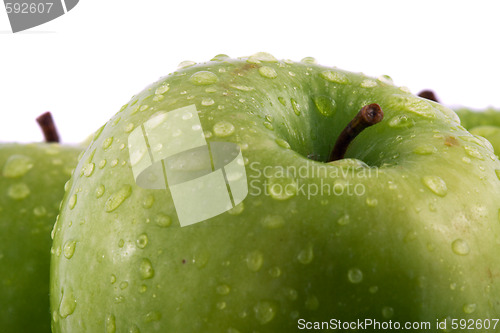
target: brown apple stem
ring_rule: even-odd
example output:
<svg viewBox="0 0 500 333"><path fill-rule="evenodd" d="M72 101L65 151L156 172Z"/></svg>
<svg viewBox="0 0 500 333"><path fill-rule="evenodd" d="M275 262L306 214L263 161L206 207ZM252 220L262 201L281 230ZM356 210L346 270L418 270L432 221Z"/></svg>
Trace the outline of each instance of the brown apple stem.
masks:
<svg viewBox="0 0 500 333"><path fill-rule="evenodd" d="M59 135L52 116L50 112L49 111L42 114L38 117L37 116L36 120L42 130L45 140L47 143L56 142L56 143L60 142Z"/></svg>
<svg viewBox="0 0 500 333"><path fill-rule="evenodd" d="M374 103L364 106L358 113L349 123L344 129L338 137L330 156L329 162L343 159L349 145L356 137L359 134L365 129L380 122L383 118L383 112L379 105Z"/></svg>
<svg viewBox="0 0 500 333"><path fill-rule="evenodd" d="M424 90L419 93L418 92L418 96L435 102L439 102L438 98L432 90Z"/></svg>

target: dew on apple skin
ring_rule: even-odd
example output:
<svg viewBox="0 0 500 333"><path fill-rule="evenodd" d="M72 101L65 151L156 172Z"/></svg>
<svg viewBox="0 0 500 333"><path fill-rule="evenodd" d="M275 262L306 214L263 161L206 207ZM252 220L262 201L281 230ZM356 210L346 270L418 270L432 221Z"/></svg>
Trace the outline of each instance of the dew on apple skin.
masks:
<svg viewBox="0 0 500 333"><path fill-rule="evenodd" d="M465 151L468 156L469 154L469 156L480 160L484 160L484 157L478 149L474 147L468 146L464 146Z"/></svg>
<svg viewBox="0 0 500 333"><path fill-rule="evenodd" d="M129 328L128 333L141 333L139 328L135 325L133 325Z"/></svg>
<svg viewBox="0 0 500 333"><path fill-rule="evenodd" d="M161 213L155 217L155 223L160 227L168 227L171 225L172 221L171 217L165 214Z"/></svg>
<svg viewBox="0 0 500 333"><path fill-rule="evenodd" d="M388 126L394 128L409 128L414 126L415 122L412 118L405 114L399 114L390 119L388 123Z"/></svg>
<svg viewBox="0 0 500 333"><path fill-rule="evenodd" d="M68 258L66 259L71 259L73 256L75 252L76 245L76 241L72 240L71 241L67 241L64 245L63 250L64 257Z"/></svg>
<svg viewBox="0 0 500 333"><path fill-rule="evenodd" d="M356 268L352 268L350 269L349 270L347 274L348 280L348 281L354 284L358 284L358 283L362 282L363 278L363 273L360 269Z"/></svg>
<svg viewBox="0 0 500 333"><path fill-rule="evenodd" d="M116 327L115 316L112 314L108 314L106 317L105 321L105 325L106 333L115 333L116 331Z"/></svg>
<svg viewBox="0 0 500 333"><path fill-rule="evenodd" d="M441 177L437 176L426 176L422 177L422 183L432 192L437 195L441 197L444 197L447 193L447 186L445 182Z"/></svg>
<svg viewBox="0 0 500 333"><path fill-rule="evenodd" d="M361 82L360 86L363 88L372 88L377 86L378 85L377 82L371 79L365 79Z"/></svg>
<svg viewBox="0 0 500 333"><path fill-rule="evenodd" d="M301 110L300 110L301 108L299 104L295 99L291 98L291 102L292 108L295 114L298 116L301 114Z"/></svg>
<svg viewBox="0 0 500 333"><path fill-rule="evenodd" d="M215 83L219 80L218 79L217 75L209 71L200 71L195 73L189 78L189 82L195 85L210 85Z"/></svg>
<svg viewBox="0 0 500 333"><path fill-rule="evenodd" d="M143 258L140 265L140 275L142 279L150 279L154 277L155 272L153 268L152 264L150 260L146 258Z"/></svg>
<svg viewBox="0 0 500 333"><path fill-rule="evenodd" d="M104 168L107 162L106 159L104 159L100 161L98 165L99 168L102 169Z"/></svg>
<svg viewBox="0 0 500 333"><path fill-rule="evenodd" d="M103 195L105 191L105 186L101 184L96 188L95 193L96 198L101 198Z"/></svg>
<svg viewBox="0 0 500 333"><path fill-rule="evenodd" d="M274 141L281 147L287 149L291 149L291 147L290 145L287 141L280 138L279 138Z"/></svg>
<svg viewBox="0 0 500 333"><path fill-rule="evenodd" d="M18 178L28 173L33 167L34 163L30 157L23 155L11 155L7 160L4 165L2 172L2 175L7 178Z"/></svg>
<svg viewBox="0 0 500 333"><path fill-rule="evenodd" d="M62 290L62 296L61 301L59 307L59 314L62 318L66 318L72 314L73 314L76 308L77 304L77 302L74 296L73 291L71 288L67 288Z"/></svg>
<svg viewBox="0 0 500 333"><path fill-rule="evenodd" d="M223 301L221 302L217 302L216 307L218 308L216 309L222 310L226 308L227 304L227 303Z"/></svg>
<svg viewBox="0 0 500 333"><path fill-rule="evenodd" d="M274 127L271 122L267 121L266 120L263 124L266 128L270 130L274 130Z"/></svg>
<svg viewBox="0 0 500 333"><path fill-rule="evenodd" d="M167 84L166 84L159 86L155 91L155 95L162 95L166 93L168 90L169 92L170 86Z"/></svg>
<svg viewBox="0 0 500 333"><path fill-rule="evenodd" d="M469 254L470 252L470 248L468 244L465 240L461 239L457 239L453 241L451 246L454 253L458 255L465 256Z"/></svg>
<svg viewBox="0 0 500 333"><path fill-rule="evenodd" d="M420 145L415 148L413 152L416 154L421 155L427 155L432 154L437 152L437 148L435 146L427 144L423 144L425 145Z"/></svg>
<svg viewBox="0 0 500 333"><path fill-rule="evenodd" d="M469 304L465 304L463 307L463 312L467 314L471 314L475 312L477 308L477 304L471 303Z"/></svg>
<svg viewBox="0 0 500 333"><path fill-rule="evenodd" d="M319 95L321 96L317 96L313 97L313 101L317 109L323 116L327 117L331 116L335 113L336 109L336 101L326 96Z"/></svg>
<svg viewBox="0 0 500 333"><path fill-rule="evenodd" d="M261 76L267 78L274 79L278 77L278 75L275 69L271 67L267 66L261 66L258 71Z"/></svg>
<svg viewBox="0 0 500 333"><path fill-rule="evenodd" d="M7 191L7 195L11 198L15 200L22 200L29 196L31 192L28 186L24 183L18 183L10 186L9 187Z"/></svg>
<svg viewBox="0 0 500 333"><path fill-rule="evenodd" d="M106 151L111 146L113 142L114 138L113 136L107 138L103 141L102 145L102 149Z"/></svg>
<svg viewBox="0 0 500 333"><path fill-rule="evenodd" d="M222 295L227 295L229 294L231 290L230 286L226 285L227 284L223 284L218 286L217 285L216 290L217 294Z"/></svg>
<svg viewBox="0 0 500 333"><path fill-rule="evenodd" d="M268 272L271 277L276 278L280 277L282 273L281 267L275 266L271 268L270 268Z"/></svg>
<svg viewBox="0 0 500 333"><path fill-rule="evenodd" d="M128 288L129 284L127 281L123 281L119 284L119 288L122 290L126 290L124 289Z"/></svg>
<svg viewBox="0 0 500 333"><path fill-rule="evenodd" d="M313 246L312 244L308 244L306 248L301 250L298 255L297 258L297 259L300 263L305 265L311 263L314 258L314 253Z"/></svg>
<svg viewBox="0 0 500 333"><path fill-rule="evenodd" d="M89 177L93 174L95 168L95 164L93 163L88 163L82 168L82 172L84 176Z"/></svg>
<svg viewBox="0 0 500 333"><path fill-rule="evenodd" d="M209 106L214 104L215 102L212 98L206 97L208 98L203 98L201 102L201 105L205 106Z"/></svg>
<svg viewBox="0 0 500 333"><path fill-rule="evenodd" d="M137 247L141 249L143 249L147 246L148 242L148 237L146 233L139 235L136 241Z"/></svg>
<svg viewBox="0 0 500 333"><path fill-rule="evenodd" d="M267 229L275 229L283 227L285 225L285 221L283 217L279 215L267 215L261 220L261 224Z"/></svg>
<svg viewBox="0 0 500 333"><path fill-rule="evenodd" d="M151 311L149 312L143 316L143 321L146 323L150 323L156 321L160 321L162 317L162 314L158 311Z"/></svg>
<svg viewBox="0 0 500 333"><path fill-rule="evenodd" d="M110 283L113 284L116 282L116 276L113 274L111 274L110 279Z"/></svg>
<svg viewBox="0 0 500 333"><path fill-rule="evenodd" d="M128 185L123 185L119 190L111 195L108 199L105 204L105 211L109 213L109 212L113 212L115 210L130 196L132 192L132 188L131 186L127 184Z"/></svg>
<svg viewBox="0 0 500 333"><path fill-rule="evenodd" d="M273 199L278 200L286 200L292 197L297 194L298 186L297 182L293 178L285 177L274 177L269 179L268 186L268 192Z"/></svg>
<svg viewBox="0 0 500 333"><path fill-rule="evenodd" d="M46 215L47 213L47 209L43 206L36 206L33 210L34 215L38 217L41 217Z"/></svg>
<svg viewBox="0 0 500 333"><path fill-rule="evenodd" d="M274 62L278 62L278 61L274 56L269 53L265 52L258 52L248 57L248 60L260 62L269 62L273 63Z"/></svg>
<svg viewBox="0 0 500 333"><path fill-rule="evenodd" d="M263 264L264 258L263 259L263 254L259 250L255 250L255 251L248 253L245 260L247 265L248 269L254 272L256 272L260 270Z"/></svg>
<svg viewBox="0 0 500 333"><path fill-rule="evenodd" d="M272 321L274 318L277 312L277 306L275 302L271 301L262 300L257 303L253 308L255 317L257 321L258 322L262 325L266 324Z"/></svg>
<svg viewBox="0 0 500 333"><path fill-rule="evenodd" d="M221 137L225 137L229 136L234 133L235 129L234 125L231 123L227 121L218 121L213 127L213 131L216 136Z"/></svg>
<svg viewBox="0 0 500 333"><path fill-rule="evenodd" d="M338 71L327 70L329 71L324 71L320 73L320 76L324 79L331 82L341 84L345 84L349 83L349 79L345 74Z"/></svg>

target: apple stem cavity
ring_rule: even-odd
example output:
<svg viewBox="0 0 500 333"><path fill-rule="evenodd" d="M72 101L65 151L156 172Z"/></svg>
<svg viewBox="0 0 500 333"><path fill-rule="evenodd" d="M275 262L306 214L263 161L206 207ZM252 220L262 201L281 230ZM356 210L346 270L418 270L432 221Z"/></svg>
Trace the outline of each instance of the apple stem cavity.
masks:
<svg viewBox="0 0 500 333"><path fill-rule="evenodd" d="M433 91L431 90L424 90L419 93L418 92L418 96L435 102L439 103L439 101L437 97Z"/></svg>
<svg viewBox="0 0 500 333"><path fill-rule="evenodd" d="M337 139L333 149L330 155L330 158L328 162L339 160L344 158L346 152L349 145L356 137L359 134L365 129L380 122L383 118L383 112L381 108L377 103L365 105L343 130Z"/></svg>
<svg viewBox="0 0 500 333"><path fill-rule="evenodd" d="M50 111L47 111L36 118L36 120L40 127L43 133L46 142L49 143L59 143L60 141L59 135L56 127L55 124L54 120Z"/></svg>

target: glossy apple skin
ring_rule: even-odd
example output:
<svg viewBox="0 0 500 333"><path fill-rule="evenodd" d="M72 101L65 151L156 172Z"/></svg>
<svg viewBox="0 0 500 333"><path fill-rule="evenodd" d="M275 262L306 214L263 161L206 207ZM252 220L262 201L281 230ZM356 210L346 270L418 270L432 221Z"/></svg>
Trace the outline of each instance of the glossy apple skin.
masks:
<svg viewBox="0 0 500 333"><path fill-rule="evenodd" d="M384 78L377 79L305 62L277 61L265 54L245 59L229 59L219 55L214 61L181 69L146 88L128 103L102 128L82 158L68 187L59 219L55 227L51 271L51 305L54 333L82 332L297 332L300 318L310 321L351 320L370 318L382 321L431 321L460 318L497 318L500 314L500 224L498 220L500 185L497 175L500 165L488 142L465 131L452 110L417 97ZM250 193L241 206L200 223L180 228L170 191L143 189L135 184L127 146L128 134L153 116L195 104L208 142L223 141L238 143L243 151ZM362 132L349 149L346 157L362 160L355 169L346 162L324 163L339 133L363 105L378 102L386 115L384 121ZM327 185L340 191L309 196L300 189ZM275 184L294 184L287 193L273 191ZM286 167L310 172L295 178ZM357 185L364 189L363 194L347 194ZM81 174L88 169L95 170L87 176ZM187 159L185 168L193 167Z"/></svg>
<svg viewBox="0 0 500 333"><path fill-rule="evenodd" d="M465 108L461 108L456 110L461 120L463 126L475 135L481 136L487 139L492 145L497 156L500 155L500 110L491 108L484 110L473 110Z"/></svg>
<svg viewBox="0 0 500 333"><path fill-rule="evenodd" d="M82 148L40 143L26 144L14 144L0 143L0 316L0 331L7 333L32 332L50 332L49 289L49 274L51 241L50 236L64 192L64 186L77 162L77 157Z"/></svg>

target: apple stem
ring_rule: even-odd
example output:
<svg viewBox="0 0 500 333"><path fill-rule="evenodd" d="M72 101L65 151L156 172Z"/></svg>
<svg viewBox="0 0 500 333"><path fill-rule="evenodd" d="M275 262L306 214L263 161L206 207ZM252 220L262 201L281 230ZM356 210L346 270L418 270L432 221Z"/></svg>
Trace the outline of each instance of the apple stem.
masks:
<svg viewBox="0 0 500 333"><path fill-rule="evenodd" d="M383 118L383 112L380 106L374 103L374 104L365 105L343 130L337 139L330 156L329 162L343 159L349 145L356 137L359 134L365 129L380 122Z"/></svg>
<svg viewBox="0 0 500 333"><path fill-rule="evenodd" d="M36 118L36 120L42 130L44 137L46 142L49 143L55 142L56 143L60 142L59 135L53 119L52 114L48 111L47 111Z"/></svg>
<svg viewBox="0 0 500 333"><path fill-rule="evenodd" d="M435 102L439 102L438 98L432 90L424 90L419 93L418 92L418 96Z"/></svg>

